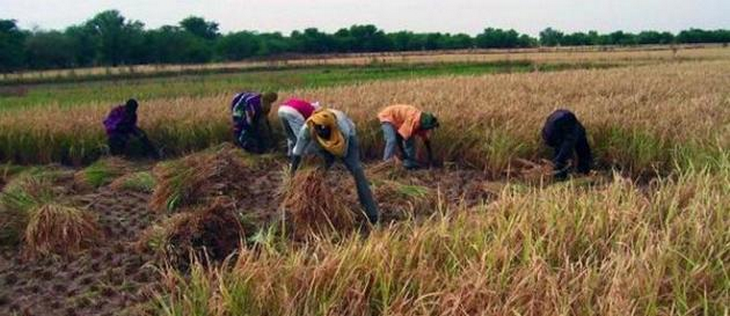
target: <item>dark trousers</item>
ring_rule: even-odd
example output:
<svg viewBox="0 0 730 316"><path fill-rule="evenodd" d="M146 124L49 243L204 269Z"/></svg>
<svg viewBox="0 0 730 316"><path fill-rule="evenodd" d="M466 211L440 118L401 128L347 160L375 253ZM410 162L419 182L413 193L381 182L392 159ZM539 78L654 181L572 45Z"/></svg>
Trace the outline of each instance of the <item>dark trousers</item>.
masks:
<svg viewBox="0 0 730 316"><path fill-rule="evenodd" d="M262 154L272 149L273 139L271 128L268 121L265 117L260 118L256 118L260 120L247 129L242 130L239 135L236 135L236 141L239 146L247 152L257 154Z"/></svg>
<svg viewBox="0 0 730 316"><path fill-rule="evenodd" d="M351 136L348 140L348 146L347 155L341 159L342 161L354 179L359 200L370 223L374 224L378 222L379 213L378 208L371 191L370 186L363 169L359 154L359 148L358 141L356 136ZM321 154L325 160L327 170L334 162L336 158L335 156L323 150Z"/></svg>
<svg viewBox="0 0 730 316"><path fill-rule="evenodd" d="M145 132L138 128L136 128L128 133L123 133L113 134L108 136L108 145L110 149L110 153L115 156L124 155L126 151L129 140L133 137L137 138L140 142L143 148L143 152L147 155L154 157L158 157L158 152L147 136Z"/></svg>
<svg viewBox="0 0 730 316"><path fill-rule="evenodd" d="M553 162L556 173L555 177L558 179L566 179L569 170L567 161L577 155L577 171L581 173L586 174L590 172L592 163L592 156L590 147L587 140L585 130L580 124L576 124L571 128L565 131L565 134L560 137L553 147L555 151Z"/></svg>

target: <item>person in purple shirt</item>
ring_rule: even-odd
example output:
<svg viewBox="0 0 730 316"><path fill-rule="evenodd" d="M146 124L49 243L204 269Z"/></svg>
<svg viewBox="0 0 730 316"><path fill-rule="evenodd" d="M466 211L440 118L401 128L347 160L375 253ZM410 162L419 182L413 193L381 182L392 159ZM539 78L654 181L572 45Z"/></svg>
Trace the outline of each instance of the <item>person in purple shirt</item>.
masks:
<svg viewBox="0 0 730 316"><path fill-rule="evenodd" d="M121 155L125 154L128 143L132 137L136 138L140 141L144 153L158 159L159 154L155 147L148 138L145 132L137 126L137 114L138 102L134 99L129 99L125 104L114 107L103 122L106 131L110 153L115 156Z"/></svg>
<svg viewBox="0 0 730 316"><path fill-rule="evenodd" d="M262 94L250 92L243 92L235 95L230 105L232 117L234 139L237 145L248 152L260 154L269 151L273 146L273 133L267 117L270 111L272 103L279 97L275 92L269 92Z"/></svg>
<svg viewBox="0 0 730 316"><path fill-rule="evenodd" d="M558 109L551 114L547 119L542 130L542 136L544 143L554 149L554 157L552 161L554 166L554 175L557 180L563 180L567 178L570 166L567 163L569 159L573 158L575 152L577 159L577 171L583 174L587 174L591 171L592 157L591 150L587 140L585 128L571 111L563 109Z"/></svg>

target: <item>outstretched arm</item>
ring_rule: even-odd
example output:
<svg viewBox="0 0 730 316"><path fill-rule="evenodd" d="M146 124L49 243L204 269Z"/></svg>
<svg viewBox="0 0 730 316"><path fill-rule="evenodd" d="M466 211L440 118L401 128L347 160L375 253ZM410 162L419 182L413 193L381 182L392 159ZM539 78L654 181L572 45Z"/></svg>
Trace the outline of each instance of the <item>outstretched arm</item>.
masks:
<svg viewBox="0 0 730 316"><path fill-rule="evenodd" d="M430 169L433 165L433 156L431 142L429 138L424 138L424 144L427 150L428 162L428 166Z"/></svg>
<svg viewBox="0 0 730 316"><path fill-rule="evenodd" d="M294 176L301 162L301 156L299 155L292 155L290 168L290 172L291 176Z"/></svg>
<svg viewBox="0 0 730 316"><path fill-rule="evenodd" d="M402 154L404 160L411 158L413 157L409 157L407 152L405 149L404 144L405 140L403 139L401 135L396 132L396 142L399 149Z"/></svg>
<svg viewBox="0 0 730 316"><path fill-rule="evenodd" d="M555 156L553 160L555 176L559 179L564 179L567 175L568 167L567 162L570 157L572 157L578 138L576 131L571 131L566 134L564 139L556 150Z"/></svg>

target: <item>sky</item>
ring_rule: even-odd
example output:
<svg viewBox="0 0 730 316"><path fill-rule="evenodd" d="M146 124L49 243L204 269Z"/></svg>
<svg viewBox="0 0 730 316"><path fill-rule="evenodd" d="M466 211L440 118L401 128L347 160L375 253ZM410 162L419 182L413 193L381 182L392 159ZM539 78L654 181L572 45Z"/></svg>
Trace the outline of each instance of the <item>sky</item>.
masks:
<svg viewBox="0 0 730 316"><path fill-rule="evenodd" d="M0 0L0 19L16 19L22 28L61 29L84 21L103 10L118 9L126 18L143 21L148 29L165 25L174 25L187 16L194 15L218 22L222 32L249 30L265 32L280 31L285 34L312 26L328 32L355 24L373 24L387 31L443 32L477 34L487 27L514 29L520 32L535 35L548 26L567 32L594 30L601 32L654 30L675 32L692 27L708 29L730 29L730 0L518 0L504 1L432 0L370 0L366 1L344 0L268 0L246 1L222 0L90 0L83 1L38 0Z"/></svg>

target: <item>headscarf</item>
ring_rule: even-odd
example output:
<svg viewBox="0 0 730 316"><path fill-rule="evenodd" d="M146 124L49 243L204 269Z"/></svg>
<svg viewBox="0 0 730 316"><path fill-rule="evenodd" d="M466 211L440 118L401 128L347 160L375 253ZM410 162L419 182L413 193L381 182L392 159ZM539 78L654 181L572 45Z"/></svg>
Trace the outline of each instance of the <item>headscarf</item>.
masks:
<svg viewBox="0 0 730 316"><path fill-rule="evenodd" d="M423 112L420 118L420 129L423 130L428 130L433 129L439 127L439 123L437 119L432 113L424 112Z"/></svg>
<svg viewBox="0 0 730 316"><path fill-rule="evenodd" d="M306 123L312 135L312 138L316 139L317 141L323 149L332 154L339 157L343 157L345 152L345 139L337 123L337 118L334 112L324 109L320 109L310 116ZM330 138L328 139L321 138L318 134L316 130L317 125L329 128L331 132Z"/></svg>

